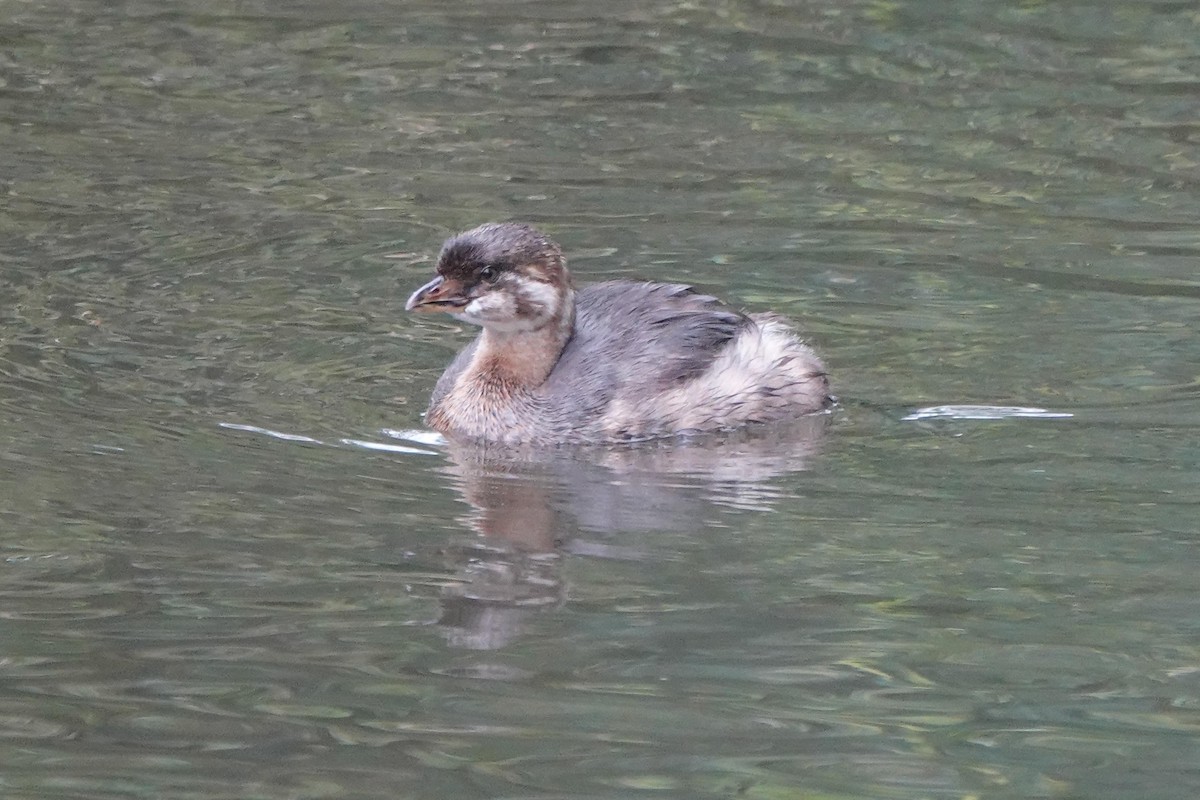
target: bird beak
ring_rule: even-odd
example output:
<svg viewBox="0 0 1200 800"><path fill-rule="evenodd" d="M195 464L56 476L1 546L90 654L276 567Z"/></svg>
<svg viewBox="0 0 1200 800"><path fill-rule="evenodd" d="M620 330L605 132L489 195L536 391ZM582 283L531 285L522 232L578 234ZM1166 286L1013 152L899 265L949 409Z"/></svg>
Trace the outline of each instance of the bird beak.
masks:
<svg viewBox="0 0 1200 800"><path fill-rule="evenodd" d="M425 312L436 312L441 311L452 312L467 305L469 301L464 295L464 288L461 282L438 275L415 291L406 302L406 311Z"/></svg>

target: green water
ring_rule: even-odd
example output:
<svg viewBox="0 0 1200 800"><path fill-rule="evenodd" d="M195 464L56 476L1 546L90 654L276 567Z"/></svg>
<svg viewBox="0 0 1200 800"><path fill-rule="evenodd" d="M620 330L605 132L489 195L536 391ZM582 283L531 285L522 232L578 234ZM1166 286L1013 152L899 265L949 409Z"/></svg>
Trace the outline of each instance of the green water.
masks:
<svg viewBox="0 0 1200 800"><path fill-rule="evenodd" d="M1180 798L1200 796L1200 341L1200 15L1190 2L778 2L206 3L131 3L7 2L0 40L0 644L0 795L6 798L808 798ZM420 414L437 374L473 332L402 311L446 234L492 218L534 221L563 242L579 282L626 276L692 282L752 310L771 308L795 319L829 363L842 409L774 436L517 459L442 445L422 431ZM939 406L1045 408L1030 415Z"/></svg>

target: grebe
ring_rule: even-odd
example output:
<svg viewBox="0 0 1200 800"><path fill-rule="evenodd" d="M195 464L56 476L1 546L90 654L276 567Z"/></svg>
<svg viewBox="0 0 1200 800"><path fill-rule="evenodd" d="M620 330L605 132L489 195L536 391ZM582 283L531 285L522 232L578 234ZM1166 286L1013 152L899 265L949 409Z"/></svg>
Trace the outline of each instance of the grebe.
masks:
<svg viewBox="0 0 1200 800"><path fill-rule="evenodd" d="M534 445L618 442L720 430L786 419L820 411L834 404L823 363L782 318L772 313L744 314L685 285L614 280L574 290L560 246L533 228L518 223L487 223L446 240L437 261L437 275L408 298L407 311L445 312L484 329L454 360L436 384L425 421L451 438Z"/></svg>

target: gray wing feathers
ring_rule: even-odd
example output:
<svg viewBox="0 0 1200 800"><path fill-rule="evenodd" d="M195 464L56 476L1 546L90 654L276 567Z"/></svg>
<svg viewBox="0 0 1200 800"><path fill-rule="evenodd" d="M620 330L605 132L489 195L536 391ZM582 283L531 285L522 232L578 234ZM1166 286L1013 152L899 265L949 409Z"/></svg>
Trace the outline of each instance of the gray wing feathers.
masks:
<svg viewBox="0 0 1200 800"><path fill-rule="evenodd" d="M750 322L748 318L710 296L699 294L687 285L620 282L610 282L588 287L580 291L577 298L576 336L564 351L562 367L584 367L585 373L605 368L607 381L614 386L637 384L658 389L693 378L706 370L728 342ZM597 353L606 365L587 364Z"/></svg>

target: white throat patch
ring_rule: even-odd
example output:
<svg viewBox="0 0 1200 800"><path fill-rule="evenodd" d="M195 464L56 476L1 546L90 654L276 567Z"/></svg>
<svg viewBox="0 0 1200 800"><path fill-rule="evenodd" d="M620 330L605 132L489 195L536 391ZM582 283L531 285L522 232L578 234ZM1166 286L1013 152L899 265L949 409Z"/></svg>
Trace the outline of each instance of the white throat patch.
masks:
<svg viewBox="0 0 1200 800"><path fill-rule="evenodd" d="M472 301L454 316L461 321L486 327L497 332L518 332L534 330L542 326L558 312L561 300L557 291L551 284L538 281L526 280L515 285L492 291ZM527 316L521 316L518 312L519 307L526 309ZM519 292L521 303L513 296L512 291Z"/></svg>

